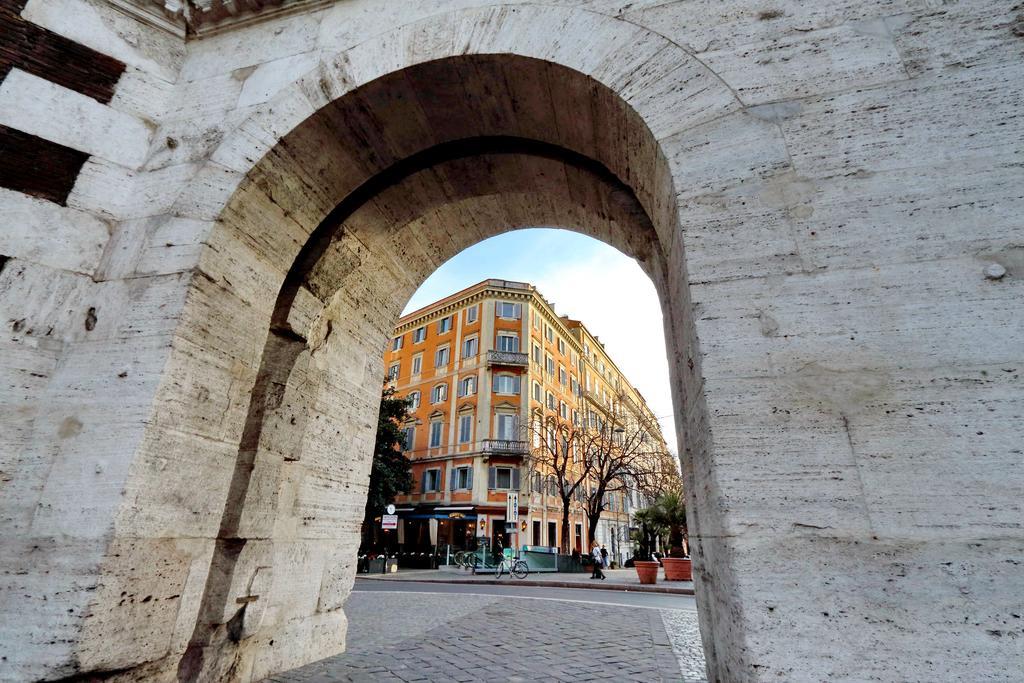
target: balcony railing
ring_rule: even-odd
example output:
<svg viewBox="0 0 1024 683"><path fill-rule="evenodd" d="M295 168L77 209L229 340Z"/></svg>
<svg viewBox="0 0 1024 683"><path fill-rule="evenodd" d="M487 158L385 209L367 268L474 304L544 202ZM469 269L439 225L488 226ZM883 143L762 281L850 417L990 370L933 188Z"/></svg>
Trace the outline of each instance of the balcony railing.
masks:
<svg viewBox="0 0 1024 683"><path fill-rule="evenodd" d="M527 442L520 440L494 439L482 440L482 449L483 453L525 455L527 452Z"/></svg>
<svg viewBox="0 0 1024 683"><path fill-rule="evenodd" d="M522 367L527 367L529 363L528 354L524 353L491 350L487 352L487 363L490 365L500 365Z"/></svg>

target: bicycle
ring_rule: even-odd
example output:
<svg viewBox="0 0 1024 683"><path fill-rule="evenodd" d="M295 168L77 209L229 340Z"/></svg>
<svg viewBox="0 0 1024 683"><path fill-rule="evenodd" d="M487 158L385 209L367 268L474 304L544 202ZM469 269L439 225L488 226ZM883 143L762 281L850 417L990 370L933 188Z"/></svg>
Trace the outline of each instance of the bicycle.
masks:
<svg viewBox="0 0 1024 683"><path fill-rule="evenodd" d="M527 563L523 560L516 558L509 560L503 557L495 568L495 578L498 580L506 569L510 575L518 579L525 579L529 573L529 568Z"/></svg>

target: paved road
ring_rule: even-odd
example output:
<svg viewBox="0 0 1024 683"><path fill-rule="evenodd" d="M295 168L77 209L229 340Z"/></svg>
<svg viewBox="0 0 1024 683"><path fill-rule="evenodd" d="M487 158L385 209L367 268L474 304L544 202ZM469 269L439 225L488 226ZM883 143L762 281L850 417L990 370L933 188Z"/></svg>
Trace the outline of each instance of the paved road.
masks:
<svg viewBox="0 0 1024 683"><path fill-rule="evenodd" d="M345 608L349 618L348 652L269 679L276 683L393 682L506 681L511 682L599 680L696 683L705 681L693 597L577 589L402 583L359 581Z"/></svg>
<svg viewBox="0 0 1024 683"><path fill-rule="evenodd" d="M550 587L518 586L510 580L508 586L453 584L434 582L388 582L356 579L355 592L411 592L468 595L488 595L504 597L557 600L653 609L671 609L696 610L695 600L693 596L634 592L618 590L602 590L588 589L585 594L581 594L581 589Z"/></svg>

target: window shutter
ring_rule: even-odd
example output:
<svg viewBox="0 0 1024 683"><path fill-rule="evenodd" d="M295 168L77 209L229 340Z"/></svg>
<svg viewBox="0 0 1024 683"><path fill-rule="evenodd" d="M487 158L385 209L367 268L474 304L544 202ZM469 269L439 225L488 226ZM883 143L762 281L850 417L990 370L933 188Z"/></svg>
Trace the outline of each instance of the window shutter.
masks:
<svg viewBox="0 0 1024 683"><path fill-rule="evenodd" d="M467 470L467 483L466 485L468 489L473 489L473 468L469 467Z"/></svg>
<svg viewBox="0 0 1024 683"><path fill-rule="evenodd" d="M512 483L511 489L515 490L519 490L520 486L519 468L513 468L511 473Z"/></svg>
<svg viewBox="0 0 1024 683"><path fill-rule="evenodd" d="M425 469L421 474L421 484L420 488L421 492L426 492L426 484L427 472Z"/></svg>
<svg viewBox="0 0 1024 683"><path fill-rule="evenodd" d="M514 319L521 319L522 315L522 303L517 303L513 305L514 309Z"/></svg>
<svg viewBox="0 0 1024 683"><path fill-rule="evenodd" d="M489 469L488 480L488 489L496 489L496 467L490 465Z"/></svg>
<svg viewBox="0 0 1024 683"><path fill-rule="evenodd" d="M515 376L513 381L514 385L514 389L513 393L520 394L521 390L521 376Z"/></svg>

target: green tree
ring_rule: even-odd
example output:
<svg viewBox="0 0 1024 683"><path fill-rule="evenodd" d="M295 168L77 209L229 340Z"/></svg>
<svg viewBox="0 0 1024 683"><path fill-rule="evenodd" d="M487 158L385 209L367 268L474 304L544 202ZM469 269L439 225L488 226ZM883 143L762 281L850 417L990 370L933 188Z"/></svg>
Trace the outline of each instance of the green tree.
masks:
<svg viewBox="0 0 1024 683"><path fill-rule="evenodd" d="M651 509L655 521L669 529L669 557L683 557L688 556L688 532L685 497L681 488L667 491L658 498Z"/></svg>
<svg viewBox="0 0 1024 683"><path fill-rule="evenodd" d="M373 544L376 529L375 518L383 513L387 505L398 495L410 493L413 488L413 478L411 470L411 462L403 453L405 446L405 437L402 426L410 417L408 401L403 398L395 398L393 388L385 388L381 398L375 444L363 524L362 552L366 552Z"/></svg>

